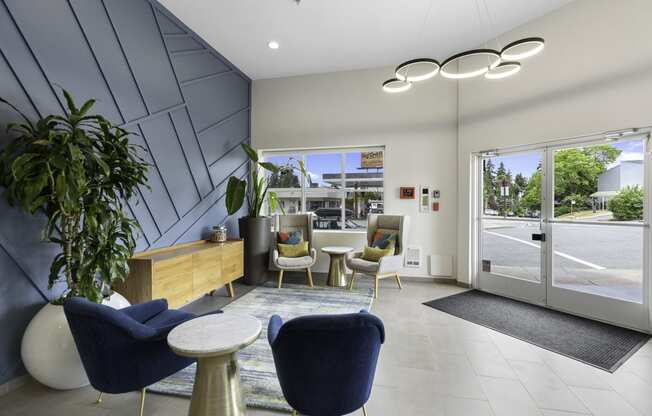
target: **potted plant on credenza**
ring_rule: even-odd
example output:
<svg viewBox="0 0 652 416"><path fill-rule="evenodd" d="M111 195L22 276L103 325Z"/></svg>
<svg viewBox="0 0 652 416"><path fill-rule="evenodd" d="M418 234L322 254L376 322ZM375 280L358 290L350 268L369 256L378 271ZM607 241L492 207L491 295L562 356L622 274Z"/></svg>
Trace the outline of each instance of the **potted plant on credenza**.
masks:
<svg viewBox="0 0 652 416"><path fill-rule="evenodd" d="M260 285L266 281L269 255L271 225L271 218L262 214L263 207L267 204L271 213L275 212L278 206L284 214L283 207L278 204L278 198L276 193L270 190L273 180L293 175L296 171L301 177L311 180L304 167L303 161L289 158L287 164L279 165L259 160L258 152L245 142L241 146L249 159L250 163L250 171L246 181L234 176L229 178L225 200L228 214L232 215L239 211L246 200L248 204L248 215L238 219L240 238L244 238L244 283L251 285Z"/></svg>
<svg viewBox="0 0 652 416"><path fill-rule="evenodd" d="M80 387L88 383L65 317L62 305L68 297L81 296L98 303L104 301L104 289L128 276L128 260L134 252L139 224L123 212L123 203L133 197L139 185L146 185L147 163L138 156L139 148L129 142L127 131L113 125L102 116L90 113L95 100L89 100L78 108L70 95L63 91L67 106L67 114L47 116L34 123L6 100L0 97L0 102L11 107L22 117L23 122L8 125L8 133L17 137L9 142L0 153L0 184L6 188L4 195L9 204L33 215L44 215L47 220L43 233L44 241L58 246L60 250L52 262L48 279L48 288L63 283L64 289L60 296L44 306L30 322L23 338L21 351L25 367L35 379L53 388L64 389Z"/></svg>

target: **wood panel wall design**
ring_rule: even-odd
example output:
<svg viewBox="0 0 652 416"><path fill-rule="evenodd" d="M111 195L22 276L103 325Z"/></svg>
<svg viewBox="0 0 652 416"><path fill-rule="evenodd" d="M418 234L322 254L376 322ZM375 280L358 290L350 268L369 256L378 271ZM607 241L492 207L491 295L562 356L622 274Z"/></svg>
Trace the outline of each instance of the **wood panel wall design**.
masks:
<svg viewBox="0 0 652 416"><path fill-rule="evenodd" d="M138 243L138 251L204 238L211 226L226 221L232 236L237 233L236 217L228 218L223 201L228 177L233 174L244 177L247 173L246 157L238 145L250 139L250 79L231 64L154 0L0 0L0 95L14 103L32 118L65 111L61 87L70 91L78 101L96 97L96 112L138 134L131 139L149 150L144 156L152 165L149 175L151 190L141 189L139 197L127 203L130 214L139 220L144 232ZM10 207L2 200L0 204L0 348L0 384L23 373L20 357L20 342L25 326L43 303L57 295L58 290L47 290L47 276L54 248L39 241L43 218L27 216ZM18 117L8 109L0 106L0 147L8 141L3 126Z"/></svg>

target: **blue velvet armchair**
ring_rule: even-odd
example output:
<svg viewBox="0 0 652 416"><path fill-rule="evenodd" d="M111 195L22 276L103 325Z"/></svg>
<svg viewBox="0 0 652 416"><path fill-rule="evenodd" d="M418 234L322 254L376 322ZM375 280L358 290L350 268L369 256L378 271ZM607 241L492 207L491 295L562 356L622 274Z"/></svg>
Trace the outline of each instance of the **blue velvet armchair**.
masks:
<svg viewBox="0 0 652 416"><path fill-rule="evenodd" d="M295 412L311 416L338 416L347 414L362 408L366 416L365 404L369 399L380 349L385 339L384 325L379 318L364 311L359 313L339 315L320 315L306 316L293 319L284 324L279 316L275 315L271 317L268 327L268 340L272 350L278 377L284 396Z"/></svg>
<svg viewBox="0 0 652 416"><path fill-rule="evenodd" d="M141 416L143 412L146 387L163 379L192 364L194 360L175 355L167 345L167 335L176 326L197 316L183 311L168 309L167 300L160 299L118 310L80 298L71 298L64 303L64 311L84 367L92 386L100 392L99 403L102 393L116 394L137 391L141 392Z"/></svg>

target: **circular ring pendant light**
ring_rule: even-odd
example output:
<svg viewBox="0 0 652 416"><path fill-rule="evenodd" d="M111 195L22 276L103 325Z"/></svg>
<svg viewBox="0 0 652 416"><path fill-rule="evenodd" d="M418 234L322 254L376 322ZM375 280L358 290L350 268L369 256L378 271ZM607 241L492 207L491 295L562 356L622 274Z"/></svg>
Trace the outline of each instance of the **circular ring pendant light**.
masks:
<svg viewBox="0 0 652 416"><path fill-rule="evenodd" d="M382 87L385 92L392 93L398 93L406 91L410 89L412 85L412 83L408 81L394 78L388 80L383 83Z"/></svg>
<svg viewBox="0 0 652 416"><path fill-rule="evenodd" d="M525 59L539 53L544 49L545 43L544 39L539 37L529 37L510 43L503 48L500 55L504 61L515 61Z"/></svg>
<svg viewBox="0 0 652 416"><path fill-rule="evenodd" d="M490 68L493 68L499 65L501 59L500 55L497 51L490 49L476 49L460 53L452 56L443 62L440 70L442 77L453 79L465 79L483 75L488 72ZM464 65L464 69L459 67Z"/></svg>
<svg viewBox="0 0 652 416"><path fill-rule="evenodd" d="M517 74L521 69L521 64L517 62L503 62L492 68L484 74L485 78L494 80L495 79L500 79L508 77Z"/></svg>
<svg viewBox="0 0 652 416"><path fill-rule="evenodd" d="M440 65L436 60L428 58L417 58L403 63L398 66L395 71L396 77L398 80L412 82L417 82L429 79L437 75L440 69Z"/></svg>

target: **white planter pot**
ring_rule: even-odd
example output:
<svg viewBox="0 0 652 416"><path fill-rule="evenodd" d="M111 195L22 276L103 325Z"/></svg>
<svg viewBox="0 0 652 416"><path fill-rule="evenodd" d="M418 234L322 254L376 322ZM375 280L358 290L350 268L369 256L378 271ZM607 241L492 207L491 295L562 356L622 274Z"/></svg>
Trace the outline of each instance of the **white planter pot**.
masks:
<svg viewBox="0 0 652 416"><path fill-rule="evenodd" d="M22 360L27 370L32 377L41 383L54 389L67 390L87 386L89 382L78 353L62 306L48 303L36 314L27 327L22 340L21 349ZM118 309L129 306L129 302L119 294L115 293L103 303Z"/></svg>

